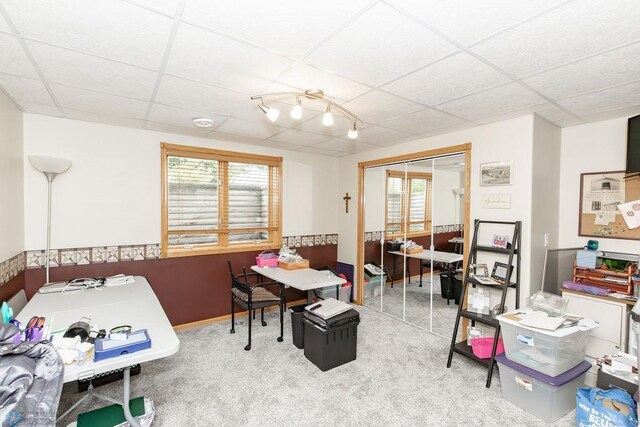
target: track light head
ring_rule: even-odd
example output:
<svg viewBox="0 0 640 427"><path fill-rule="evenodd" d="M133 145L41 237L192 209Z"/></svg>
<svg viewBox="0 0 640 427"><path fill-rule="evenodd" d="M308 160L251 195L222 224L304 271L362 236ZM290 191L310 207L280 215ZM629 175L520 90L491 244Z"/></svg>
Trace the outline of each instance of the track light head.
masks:
<svg viewBox="0 0 640 427"><path fill-rule="evenodd" d="M334 120L331 111L331 106L329 105L326 110L326 111L323 116L322 123L325 126L331 126L334 124Z"/></svg>
<svg viewBox="0 0 640 427"><path fill-rule="evenodd" d="M269 107L265 105L261 102L258 106L264 112L267 117L271 122L275 122L279 116L279 111L273 107Z"/></svg>
<svg viewBox="0 0 640 427"><path fill-rule="evenodd" d="M298 96L296 98L296 104L292 109L290 113L290 115L293 119L298 120L302 118L302 111L301 102Z"/></svg>
<svg viewBox="0 0 640 427"><path fill-rule="evenodd" d="M358 131L356 125L356 124L354 121L353 127L349 130L347 135L349 139L356 139L358 136Z"/></svg>

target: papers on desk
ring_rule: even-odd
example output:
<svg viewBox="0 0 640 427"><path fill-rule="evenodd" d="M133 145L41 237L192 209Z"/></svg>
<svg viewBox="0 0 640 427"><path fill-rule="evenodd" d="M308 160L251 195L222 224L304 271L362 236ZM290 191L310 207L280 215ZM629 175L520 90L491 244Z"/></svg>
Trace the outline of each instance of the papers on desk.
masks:
<svg viewBox="0 0 640 427"><path fill-rule="evenodd" d="M118 286L127 284L131 284L135 282L135 279L130 275L126 276L123 274L119 274L114 276L108 277L106 279L106 286Z"/></svg>

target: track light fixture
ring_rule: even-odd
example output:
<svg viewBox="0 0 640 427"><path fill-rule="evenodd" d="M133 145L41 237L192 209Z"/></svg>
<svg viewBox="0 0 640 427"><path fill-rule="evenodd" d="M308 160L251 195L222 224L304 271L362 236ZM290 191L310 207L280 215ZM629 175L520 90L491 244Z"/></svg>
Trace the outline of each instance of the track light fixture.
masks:
<svg viewBox="0 0 640 427"><path fill-rule="evenodd" d="M334 102L324 97L324 92L319 89L309 89L304 92L276 92L252 96L251 99L260 101L258 106L265 114L271 122L275 122L279 116L279 111L273 107L270 107L265 104L265 98L269 98L279 100L295 97L295 104L290 112L290 116L295 120L300 120L303 114L301 97L303 97L311 102L320 102L326 104L326 108L322 118L322 124L327 127L334 125L334 120L332 110L338 110L345 116L353 121L353 125L348 129L347 135L349 139L356 139L358 136L357 122L361 120L354 114L345 108Z"/></svg>

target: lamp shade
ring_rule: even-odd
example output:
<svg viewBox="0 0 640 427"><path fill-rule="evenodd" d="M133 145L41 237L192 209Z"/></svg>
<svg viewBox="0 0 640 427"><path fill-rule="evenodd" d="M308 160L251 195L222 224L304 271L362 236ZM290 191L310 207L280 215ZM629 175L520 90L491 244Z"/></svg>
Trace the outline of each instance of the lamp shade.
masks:
<svg viewBox="0 0 640 427"><path fill-rule="evenodd" d="M34 168L43 173L60 174L66 172L72 165L72 161L67 159L45 156L28 156L29 161Z"/></svg>

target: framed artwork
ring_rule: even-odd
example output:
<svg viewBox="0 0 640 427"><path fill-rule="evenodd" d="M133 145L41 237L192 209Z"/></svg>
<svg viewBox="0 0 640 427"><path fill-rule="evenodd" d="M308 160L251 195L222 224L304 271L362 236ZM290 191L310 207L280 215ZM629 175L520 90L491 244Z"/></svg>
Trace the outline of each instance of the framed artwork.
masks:
<svg viewBox="0 0 640 427"><path fill-rule="evenodd" d="M513 161L499 161L501 162L482 163L480 166L480 186L499 186L512 185L513 165Z"/></svg>

